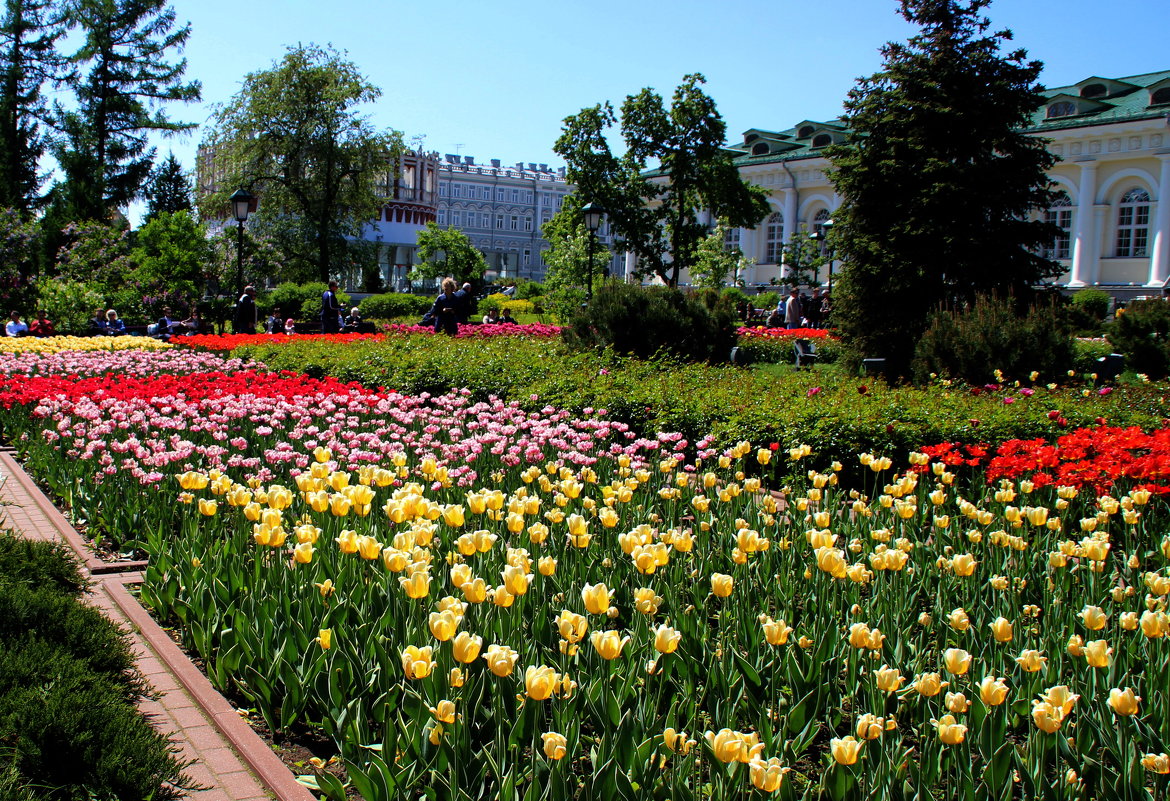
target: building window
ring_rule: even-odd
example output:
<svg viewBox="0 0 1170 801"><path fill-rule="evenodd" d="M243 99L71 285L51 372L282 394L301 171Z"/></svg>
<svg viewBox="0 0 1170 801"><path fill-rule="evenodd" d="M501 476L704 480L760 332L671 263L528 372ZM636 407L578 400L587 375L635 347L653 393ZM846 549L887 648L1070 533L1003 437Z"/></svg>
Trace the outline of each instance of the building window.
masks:
<svg viewBox="0 0 1170 801"><path fill-rule="evenodd" d="M440 225L447 225L447 219L446 210L440 209L437 213L437 223Z"/></svg>
<svg viewBox="0 0 1170 801"><path fill-rule="evenodd" d="M1151 105L1155 105L1170 104L1170 87L1163 87L1152 92L1151 97Z"/></svg>
<svg viewBox="0 0 1170 801"><path fill-rule="evenodd" d="M480 213L480 227L486 229L491 227L490 219L490 214L486 213Z"/></svg>
<svg viewBox="0 0 1170 801"><path fill-rule="evenodd" d="M1075 115L1078 112L1075 103L1068 101L1061 101L1049 105L1047 111L1047 117L1050 119Z"/></svg>
<svg viewBox="0 0 1170 801"><path fill-rule="evenodd" d="M737 228L729 228L725 233L723 245L725 251L731 252L740 249L741 233L741 229Z"/></svg>
<svg viewBox="0 0 1170 801"><path fill-rule="evenodd" d="M1044 254L1047 258L1059 260L1070 258L1070 250L1072 205L1067 194L1061 193L1046 212L1046 222L1053 225L1057 226L1060 230L1049 247L1045 249Z"/></svg>
<svg viewBox="0 0 1170 801"><path fill-rule="evenodd" d="M518 215L511 215L509 219L510 225L510 230L515 231L519 231L519 219Z"/></svg>
<svg viewBox="0 0 1170 801"><path fill-rule="evenodd" d="M810 136L814 133L814 127L810 125L807 125L800 128L797 133L797 138L806 138Z"/></svg>
<svg viewBox="0 0 1170 801"><path fill-rule="evenodd" d="M830 219L830 212L826 209L821 209L813 216L810 234L819 234L823 233L823 229L824 223Z"/></svg>
<svg viewBox="0 0 1170 801"><path fill-rule="evenodd" d="M783 253L783 215L779 212L775 212L767 218L766 226L766 246L765 263L772 264L781 264Z"/></svg>
<svg viewBox="0 0 1170 801"><path fill-rule="evenodd" d="M526 267L530 266L531 262L531 250L524 250L522 255L522 259L521 264Z"/></svg>
<svg viewBox="0 0 1170 801"><path fill-rule="evenodd" d="M811 146L814 148L818 148L828 146L832 140L830 135L822 133L817 135L812 139Z"/></svg>
<svg viewBox="0 0 1170 801"><path fill-rule="evenodd" d="M446 182L439 182L439 193L441 197L445 197L449 195L449 184Z"/></svg>
<svg viewBox="0 0 1170 801"><path fill-rule="evenodd" d="M524 231L531 232L533 228L533 222L532 217L526 216L524 219Z"/></svg>
<svg viewBox="0 0 1170 801"><path fill-rule="evenodd" d="M496 215L496 228L501 230L504 228L504 224L505 220L504 215Z"/></svg>
<svg viewBox="0 0 1170 801"><path fill-rule="evenodd" d="M1107 93L1107 89L1105 85L1099 83L1095 83L1084 86L1080 92L1080 96L1086 98L1104 97Z"/></svg>
<svg viewBox="0 0 1170 801"><path fill-rule="evenodd" d="M1150 200L1149 194L1144 189L1134 188L1123 195L1119 204L1115 256L1123 258L1135 258L1147 256L1149 224Z"/></svg>

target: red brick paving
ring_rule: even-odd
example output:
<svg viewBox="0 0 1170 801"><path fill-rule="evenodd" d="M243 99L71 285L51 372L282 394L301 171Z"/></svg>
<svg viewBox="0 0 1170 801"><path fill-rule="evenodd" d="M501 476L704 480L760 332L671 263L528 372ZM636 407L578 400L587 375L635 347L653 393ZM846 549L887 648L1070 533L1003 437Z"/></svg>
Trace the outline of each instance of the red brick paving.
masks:
<svg viewBox="0 0 1170 801"><path fill-rule="evenodd" d="M77 553L94 582L89 601L129 632L140 671L157 694L157 699L144 699L139 706L159 729L173 737L181 758L193 762L187 773L206 789L190 792L191 801L311 801L315 797L295 779L265 743L249 727L128 592L127 585L137 583L141 576L123 571L142 567L141 563L120 565L103 562L85 549L80 536L41 493L8 452L0 452L0 516L3 526L26 538L64 543Z"/></svg>

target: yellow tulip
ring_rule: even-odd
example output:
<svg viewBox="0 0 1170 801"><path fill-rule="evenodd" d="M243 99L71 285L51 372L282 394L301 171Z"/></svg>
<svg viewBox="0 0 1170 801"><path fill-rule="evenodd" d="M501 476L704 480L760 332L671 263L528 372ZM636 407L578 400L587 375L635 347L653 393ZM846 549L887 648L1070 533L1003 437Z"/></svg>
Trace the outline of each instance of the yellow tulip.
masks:
<svg viewBox="0 0 1170 801"><path fill-rule="evenodd" d="M561 678L552 667L544 666L527 666L525 673L525 690L527 695L534 700L540 701L547 700L557 688Z"/></svg>
<svg viewBox="0 0 1170 801"><path fill-rule="evenodd" d="M864 713L859 718L856 727L856 735L859 740L873 740L879 738L885 730L885 719L874 715L870 713Z"/></svg>
<svg viewBox="0 0 1170 801"><path fill-rule="evenodd" d="M1044 668L1048 658L1035 649L1025 649L1021 653L1015 660L1025 672L1037 672Z"/></svg>
<svg viewBox="0 0 1170 801"><path fill-rule="evenodd" d="M592 614L606 614L610 607L610 591L603 582L595 585L586 584L582 591L582 598L588 612Z"/></svg>
<svg viewBox="0 0 1170 801"><path fill-rule="evenodd" d="M487 588L486 584L482 578L477 578L461 585L460 588L465 598L468 602L477 604L482 603L487 599Z"/></svg>
<svg viewBox="0 0 1170 801"><path fill-rule="evenodd" d="M559 633L563 639L571 643L579 642L587 632L588 622L584 616L564 609L556 619Z"/></svg>
<svg viewBox="0 0 1170 801"><path fill-rule="evenodd" d="M847 568L843 551L835 548L821 547L814 551L816 557L818 569L840 579L847 577Z"/></svg>
<svg viewBox="0 0 1170 801"><path fill-rule="evenodd" d="M450 611L444 611L430 614L428 622L429 628L433 636L441 642L445 642L454 637L459 624L459 616Z"/></svg>
<svg viewBox="0 0 1170 801"><path fill-rule="evenodd" d="M856 764L860 753L860 750L865 741L857 739L851 735L843 738L833 738L830 742L832 756L837 763L843 765L851 765Z"/></svg>
<svg viewBox="0 0 1170 801"><path fill-rule="evenodd" d="M883 691L889 693L893 693L898 691L906 680L897 669L889 667L883 664L874 674L878 688Z"/></svg>
<svg viewBox="0 0 1170 801"><path fill-rule="evenodd" d="M463 506L458 504L443 506L442 517L445 524L451 527L462 527L465 523L465 510Z"/></svg>
<svg viewBox="0 0 1170 801"><path fill-rule="evenodd" d="M684 755L689 754L696 742L692 740L688 740L685 732L678 732L672 727L668 727L664 730L663 737L664 745L673 752Z"/></svg>
<svg viewBox="0 0 1170 801"><path fill-rule="evenodd" d="M760 621L763 628L766 641L771 645L777 646L786 644L793 629L786 624L784 620L775 621L766 615L760 615Z"/></svg>
<svg viewBox="0 0 1170 801"><path fill-rule="evenodd" d="M1106 640L1102 639L1086 643L1085 648L1085 657L1087 662L1091 667L1098 668L1105 668L1109 666L1113 649L1109 647Z"/></svg>
<svg viewBox="0 0 1170 801"><path fill-rule="evenodd" d="M951 611L948 616L948 622L952 629L961 632L967 631L970 627L970 621L966 612L962 608L958 608Z"/></svg>
<svg viewBox="0 0 1170 801"><path fill-rule="evenodd" d="M711 591L715 596L724 598L728 597L732 594L734 586L734 580L732 576L719 573L713 573L710 578Z"/></svg>
<svg viewBox="0 0 1170 801"><path fill-rule="evenodd" d="M779 791L783 783L784 778L790 768L784 767L778 758L773 757L766 761L760 758L755 758L749 762L749 777L753 786L762 791L772 793ZM760 453L769 453L767 450Z"/></svg>
<svg viewBox="0 0 1170 801"><path fill-rule="evenodd" d="M294 560L296 563L307 564L312 561L314 550L312 543L308 542L304 542L297 545L294 551Z"/></svg>
<svg viewBox="0 0 1170 801"><path fill-rule="evenodd" d="M1131 716L1137 714L1141 698L1135 695L1131 688L1122 689L1114 688L1110 690L1108 702L1111 707L1117 715L1124 716Z"/></svg>
<svg viewBox="0 0 1170 801"><path fill-rule="evenodd" d="M716 758L721 762L728 763L740 761L745 749L745 741L739 732L725 728L716 733L709 731L704 735Z"/></svg>
<svg viewBox="0 0 1170 801"><path fill-rule="evenodd" d="M360 536L357 541L358 551L360 557L367 560L375 560L379 558L382 546L376 539L370 536Z"/></svg>
<svg viewBox="0 0 1170 801"><path fill-rule="evenodd" d="M539 558L538 569L541 575L546 577L555 575L557 565L557 559L549 556Z"/></svg>
<svg viewBox="0 0 1170 801"><path fill-rule="evenodd" d="M940 740L946 745L956 745L964 741L967 731L967 726L957 723L953 715L948 714L936 721L932 721L936 727Z"/></svg>
<svg viewBox="0 0 1170 801"><path fill-rule="evenodd" d="M430 707L430 711L438 723L453 724L456 719L456 710L454 702L447 700L440 700L436 707Z"/></svg>
<svg viewBox="0 0 1170 801"><path fill-rule="evenodd" d="M322 650L328 650L331 648L332 640L332 629L320 629L319 634L315 641L319 644Z"/></svg>
<svg viewBox="0 0 1170 801"><path fill-rule="evenodd" d="M851 625L849 631L849 643L852 647L860 649L868 647L871 633L869 627L864 623L859 622Z"/></svg>
<svg viewBox="0 0 1170 801"><path fill-rule="evenodd" d="M502 576L507 592L513 595L523 595L527 592L532 576L532 574L523 569L513 565L507 565L502 572Z"/></svg>
<svg viewBox="0 0 1170 801"><path fill-rule="evenodd" d="M327 579L321 583L314 583L314 586L317 587L322 598L328 598L334 593L335 589L334 583L331 579Z"/></svg>
<svg viewBox="0 0 1170 801"><path fill-rule="evenodd" d="M919 694L929 697L937 696L941 690L950 683L941 681L940 674L933 672L929 672L918 675L911 685Z"/></svg>
<svg viewBox="0 0 1170 801"><path fill-rule="evenodd" d="M952 568L956 576L967 577L972 575L978 563L971 554L958 554L952 560Z"/></svg>
<svg viewBox="0 0 1170 801"><path fill-rule="evenodd" d="M567 740L563 735L555 732L546 732L541 735L542 741L542 749L547 758L554 760L559 760L565 757L567 753Z"/></svg>
<svg viewBox="0 0 1170 801"><path fill-rule="evenodd" d="M612 660L620 656L624 647L630 640L629 636L622 638L617 631L595 631L590 636L591 642L597 652L603 659Z"/></svg>
<svg viewBox="0 0 1170 801"><path fill-rule="evenodd" d="M479 656L483 641L482 637L464 632L459 632L452 641L452 652L455 660L465 664L473 663Z"/></svg>
<svg viewBox="0 0 1170 801"><path fill-rule="evenodd" d="M970 667L972 660L971 655L965 650L954 648L949 648L944 653L944 664L949 673L956 675L963 675L967 673Z"/></svg>
<svg viewBox="0 0 1170 801"><path fill-rule="evenodd" d="M400 584L406 594L409 598L416 599L428 597L431 578L428 572L418 570L411 573L408 578L407 576L399 577Z"/></svg>
<svg viewBox="0 0 1170 801"><path fill-rule="evenodd" d="M357 553L358 549L358 536L355 530L343 530L336 539L340 551L344 554L350 554Z"/></svg>
<svg viewBox="0 0 1170 801"><path fill-rule="evenodd" d="M963 714L967 712L970 706L970 702L963 693L956 693L948 692L945 697L945 705L949 711L955 714Z"/></svg>
<svg viewBox="0 0 1170 801"><path fill-rule="evenodd" d="M1106 626L1108 617L1101 608L1096 606L1085 606L1079 614L1086 628L1090 630L1101 630Z"/></svg>
<svg viewBox="0 0 1170 801"><path fill-rule="evenodd" d="M436 664L432 659L432 646L419 647L415 646L407 646L401 655L405 676L409 679L422 679L428 677Z"/></svg>
<svg viewBox="0 0 1170 801"><path fill-rule="evenodd" d="M1002 643L1010 642L1013 638L1013 627L1011 622L1002 617L998 617L989 624L995 640Z"/></svg>
<svg viewBox="0 0 1170 801"><path fill-rule="evenodd" d="M1157 612L1148 609L1142 613L1139 621L1143 634L1148 638L1152 639L1164 637L1170 632L1170 624L1165 613Z"/></svg>
<svg viewBox="0 0 1170 801"><path fill-rule="evenodd" d="M1034 723L1038 729L1049 734L1055 733L1060 729L1064 717L1061 711L1056 709L1047 702L1036 700L1033 704L1031 715Z"/></svg>
<svg viewBox="0 0 1170 801"><path fill-rule="evenodd" d="M997 706L1003 704L1007 698L1008 688L1004 679L989 675L983 678L979 683L980 697L983 703L988 706Z"/></svg>
<svg viewBox="0 0 1170 801"><path fill-rule="evenodd" d="M492 673L501 678L510 675L518 658L518 653L509 647L496 644L492 644L488 648L483 657Z"/></svg>
<svg viewBox="0 0 1170 801"><path fill-rule="evenodd" d="M205 516L214 516L217 512L218 504L215 500L203 499L199 499L198 504L199 513Z"/></svg>
<svg viewBox="0 0 1170 801"><path fill-rule="evenodd" d="M654 633L654 647L659 653L668 654L675 652L681 639L681 633L670 627L665 625L661 625L652 630Z"/></svg>
<svg viewBox="0 0 1170 801"><path fill-rule="evenodd" d="M1170 755L1163 753L1158 754L1148 753L1142 757L1141 762L1144 769L1155 774L1164 775L1170 774Z"/></svg>

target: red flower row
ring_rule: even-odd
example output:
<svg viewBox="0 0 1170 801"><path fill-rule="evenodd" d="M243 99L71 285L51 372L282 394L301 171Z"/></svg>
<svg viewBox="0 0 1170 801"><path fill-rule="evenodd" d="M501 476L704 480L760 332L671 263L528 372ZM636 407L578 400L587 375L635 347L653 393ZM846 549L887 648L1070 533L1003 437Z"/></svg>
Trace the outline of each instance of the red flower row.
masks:
<svg viewBox="0 0 1170 801"><path fill-rule="evenodd" d="M772 340L814 339L837 339L838 337L827 329L801 328L796 329L770 328L761 326L757 327L739 327L736 333L741 340L759 339Z"/></svg>

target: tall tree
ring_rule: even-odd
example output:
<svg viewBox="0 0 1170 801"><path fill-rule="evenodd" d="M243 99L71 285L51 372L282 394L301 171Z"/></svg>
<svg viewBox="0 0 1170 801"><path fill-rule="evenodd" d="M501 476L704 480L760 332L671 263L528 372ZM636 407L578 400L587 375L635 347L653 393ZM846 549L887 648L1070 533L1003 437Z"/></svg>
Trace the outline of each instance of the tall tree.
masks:
<svg viewBox="0 0 1170 801"><path fill-rule="evenodd" d="M40 205L43 200L40 191L44 179L38 165L46 149L46 140L41 128L49 109L42 93L45 83L64 79L66 59L57 48L58 41L66 32L60 0L5 0L0 26L0 206L15 208L26 214Z"/></svg>
<svg viewBox="0 0 1170 801"><path fill-rule="evenodd" d="M839 256L845 263L835 301L834 318L860 355L886 358L893 369L904 375L929 314L944 302L967 302L982 293L1012 293L1025 298L1033 285L1060 274L1060 268L1040 255L1040 246L1054 235L1051 226L1028 218L1034 209L1047 207L1052 196L1046 171L1054 162L1043 141L1021 133L1043 100L1037 80L1042 66L1019 49L1003 54L1000 47L1012 39L1010 31L987 33L991 23L981 13L991 0L901 0L901 15L922 30L906 43L888 43L883 49L883 71L860 81L847 98L845 119L851 130L848 143L830 149L833 182L844 203L834 214Z"/></svg>
<svg viewBox="0 0 1170 801"><path fill-rule="evenodd" d="M148 205L144 221L149 221L164 213L173 213L193 210L191 180L172 151L151 173L145 189L145 193Z"/></svg>
<svg viewBox="0 0 1170 801"><path fill-rule="evenodd" d="M213 190L199 199L205 217L223 216L229 195L241 186L251 187L260 197L260 217L284 216L302 229L298 244L290 242L285 250L291 258L310 263L323 282L339 271L348 240L359 236L363 225L374 217L381 202L376 183L392 168L403 146L401 134L394 130L379 131L357 109L380 98L382 92L361 75L357 67L331 48L298 45L268 70L247 75L242 91L217 113L212 132L201 150L224 169L223 178Z"/></svg>
<svg viewBox="0 0 1170 801"><path fill-rule="evenodd" d="M170 61L176 51L180 51L191 33L189 24L176 28L175 13L165 0L73 0L70 16L85 38L72 60L87 71L76 86L77 108L59 110L59 125L63 133L54 150L66 178L59 200L67 205L74 219L103 219L140 196L153 163L155 151L149 144L150 134L168 135L194 129L195 124L171 120L164 105L173 102L191 102L200 98L200 83L183 81L186 60Z"/></svg>
<svg viewBox="0 0 1170 801"><path fill-rule="evenodd" d="M430 221L418 234L418 255L421 263L412 270L410 276L411 280L422 280L450 276L461 282L482 278L488 266L483 255L463 232L455 228L442 228Z"/></svg>
<svg viewBox="0 0 1170 801"><path fill-rule="evenodd" d="M743 181L724 146L726 127L712 99L699 87L706 82L701 74L686 75L667 109L661 96L648 88L626 98L621 107L620 129L627 149L622 157L613 156L605 133L618 119L608 101L566 118L554 150L568 162L568 181L575 183L582 197L599 203L606 209L618 246L636 253L640 275L656 275L670 286L677 286L680 270L693 264L698 245L708 233L708 225L701 215L704 210L736 227L753 227L769 213L764 191Z"/></svg>

